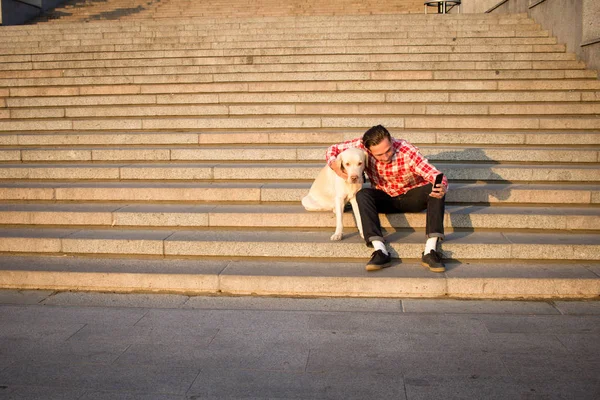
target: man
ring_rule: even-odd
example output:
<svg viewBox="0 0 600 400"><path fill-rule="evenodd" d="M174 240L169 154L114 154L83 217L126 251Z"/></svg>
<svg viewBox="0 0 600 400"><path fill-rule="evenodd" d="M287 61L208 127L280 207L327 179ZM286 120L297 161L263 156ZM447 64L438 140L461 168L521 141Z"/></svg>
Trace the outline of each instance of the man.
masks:
<svg viewBox="0 0 600 400"><path fill-rule="evenodd" d="M444 177L441 185L433 187L436 176L441 173L422 156L417 148L405 140L392 138L386 127L379 125L368 129L362 137L329 147L326 154L328 164L340 177L347 179L346 174L334 162L338 154L350 147L366 150L369 161L365 170L373 187L361 189L356 196L360 211L366 245L375 249L370 260L365 267L367 271L378 270L391 265L391 258L385 245L378 213L398 213L427 211L426 224L427 241L421 258L422 265L434 272L445 272L445 267L437 250L437 241L444 238L443 222L445 205L445 195L448 189L448 180Z"/></svg>

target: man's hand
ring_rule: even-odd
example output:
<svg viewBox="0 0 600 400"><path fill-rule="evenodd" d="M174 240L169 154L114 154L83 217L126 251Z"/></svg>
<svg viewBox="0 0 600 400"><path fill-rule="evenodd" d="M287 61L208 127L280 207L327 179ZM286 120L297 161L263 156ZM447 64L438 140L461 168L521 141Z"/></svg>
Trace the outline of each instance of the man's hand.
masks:
<svg viewBox="0 0 600 400"><path fill-rule="evenodd" d="M445 187L443 184L439 184L439 185L433 187L432 191L430 194L431 197L439 198L439 199L443 198L446 193L447 192Z"/></svg>
<svg viewBox="0 0 600 400"><path fill-rule="evenodd" d="M348 178L348 176L346 172L341 168L339 163L337 162L333 162L330 166L330 167L335 173L346 181Z"/></svg>

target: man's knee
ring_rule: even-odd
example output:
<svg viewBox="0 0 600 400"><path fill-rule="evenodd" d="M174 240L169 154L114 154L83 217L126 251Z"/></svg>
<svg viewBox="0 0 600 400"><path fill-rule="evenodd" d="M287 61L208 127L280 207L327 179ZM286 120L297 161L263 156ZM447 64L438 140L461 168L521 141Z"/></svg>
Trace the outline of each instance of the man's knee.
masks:
<svg viewBox="0 0 600 400"><path fill-rule="evenodd" d="M445 196L441 198L437 198L432 196L428 196L427 202L428 206L432 206L436 207L443 206L445 203Z"/></svg>
<svg viewBox="0 0 600 400"><path fill-rule="evenodd" d="M360 204L366 200L371 198L369 191L370 191L370 188L363 188L356 193L356 199L359 204Z"/></svg>

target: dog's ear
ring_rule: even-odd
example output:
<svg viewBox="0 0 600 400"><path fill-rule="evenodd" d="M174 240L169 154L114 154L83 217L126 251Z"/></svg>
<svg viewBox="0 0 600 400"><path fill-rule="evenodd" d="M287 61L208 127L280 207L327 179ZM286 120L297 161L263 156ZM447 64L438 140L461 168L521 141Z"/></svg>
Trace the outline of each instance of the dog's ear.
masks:
<svg viewBox="0 0 600 400"><path fill-rule="evenodd" d="M345 168L343 164L343 159L342 154L339 154L336 159L335 162L340 170L344 172L345 170Z"/></svg>

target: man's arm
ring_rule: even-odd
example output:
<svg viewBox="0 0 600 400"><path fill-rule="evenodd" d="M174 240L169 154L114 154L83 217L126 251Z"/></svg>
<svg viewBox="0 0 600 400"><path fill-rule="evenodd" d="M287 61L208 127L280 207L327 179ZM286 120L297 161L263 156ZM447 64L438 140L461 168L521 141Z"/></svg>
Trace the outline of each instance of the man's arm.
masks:
<svg viewBox="0 0 600 400"><path fill-rule="evenodd" d="M409 155L411 171L420 176L434 186L435 178L441 172L434 167L419 151L416 147L411 144L407 143L406 144L408 148L407 154ZM449 184L446 176L444 174L441 187L437 188L433 186L431 196L438 198L442 198L448 190Z"/></svg>
<svg viewBox="0 0 600 400"><path fill-rule="evenodd" d="M340 144L335 144L329 147L326 153L326 161L329 166L336 174L344 179L347 179L347 174L343 171L341 169L339 164L334 162L339 154L347 149L352 148L364 148L361 138L357 138L349 141L344 142Z"/></svg>

